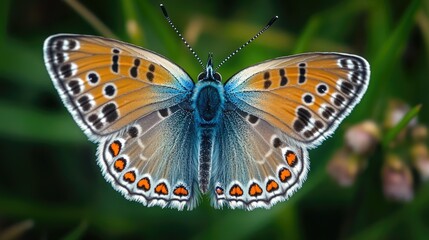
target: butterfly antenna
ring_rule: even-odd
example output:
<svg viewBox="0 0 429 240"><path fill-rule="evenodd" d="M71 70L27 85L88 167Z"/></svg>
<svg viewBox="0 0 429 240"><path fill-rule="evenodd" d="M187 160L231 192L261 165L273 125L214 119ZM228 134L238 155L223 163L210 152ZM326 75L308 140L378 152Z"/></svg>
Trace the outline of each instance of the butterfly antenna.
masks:
<svg viewBox="0 0 429 240"><path fill-rule="evenodd" d="M220 67L233 56L246 46L257 38L264 32L273 25L273 24L278 18L278 16L274 16L267 24L267 25L262 29L255 35L249 40L233 52L218 65L215 69L216 70Z"/></svg>
<svg viewBox="0 0 429 240"><path fill-rule="evenodd" d="M166 9L163 4L160 4L160 6L164 16L170 25L173 29L178 35L181 39L182 41L191 52L197 60L202 67L205 68L203 63L199 57L193 49L178 30L172 22L168 14Z"/></svg>

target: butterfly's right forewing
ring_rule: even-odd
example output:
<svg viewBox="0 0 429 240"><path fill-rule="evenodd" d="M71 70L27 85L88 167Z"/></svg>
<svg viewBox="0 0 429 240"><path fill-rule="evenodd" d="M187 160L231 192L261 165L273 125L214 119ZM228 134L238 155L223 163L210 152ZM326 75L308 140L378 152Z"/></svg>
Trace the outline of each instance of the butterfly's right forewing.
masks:
<svg viewBox="0 0 429 240"><path fill-rule="evenodd" d="M369 83L370 69L368 62L360 56L341 53L307 53L297 55L278 58L261 63L245 69L236 74L226 83L225 88L228 99L241 109L267 121L273 126L279 129L293 139L309 148L314 148L333 133L340 123L360 100L365 92Z"/></svg>

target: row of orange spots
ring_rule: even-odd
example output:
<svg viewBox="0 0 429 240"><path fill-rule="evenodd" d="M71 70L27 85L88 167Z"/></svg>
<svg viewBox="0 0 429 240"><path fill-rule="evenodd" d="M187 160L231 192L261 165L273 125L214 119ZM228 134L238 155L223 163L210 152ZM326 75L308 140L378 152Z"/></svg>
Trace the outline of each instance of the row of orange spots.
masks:
<svg viewBox="0 0 429 240"><path fill-rule="evenodd" d="M255 197L262 195L263 191L263 189L256 183L252 183L249 188L249 195ZM231 187L229 194L232 196L238 197L243 195L243 191L239 185L237 184L236 184ZM269 180L267 183L266 190L268 192L272 192L278 189L279 187L278 183L277 182L273 180ZM216 188L216 192L219 196L223 194L223 189L219 187Z"/></svg>
<svg viewBox="0 0 429 240"><path fill-rule="evenodd" d="M187 189L183 186L180 186L178 187L172 192L176 195L180 197L185 196L187 196L189 194Z"/></svg>
<svg viewBox="0 0 429 240"><path fill-rule="evenodd" d="M126 173L125 173L123 177L124 181L128 182L129 183L134 183L136 179L136 175L134 171L130 171Z"/></svg>
<svg viewBox="0 0 429 240"><path fill-rule="evenodd" d="M137 187L142 190L146 191L150 190L151 184L150 185L150 180L146 177L143 178L137 182ZM164 183L159 183L155 188L155 193L162 195L168 195L168 188L166 184ZM180 197L184 196L188 196L189 194L188 190L183 186L179 186L172 192L176 195ZM129 183L134 183L136 179L136 176L134 171L130 171L126 173L125 173L123 177L124 181L128 182Z"/></svg>
<svg viewBox="0 0 429 240"><path fill-rule="evenodd" d="M298 160L296 154L293 152L288 150L285 154L285 159L289 166L293 167L297 162Z"/></svg>
<svg viewBox="0 0 429 240"><path fill-rule="evenodd" d="M298 161L297 155L292 151L288 150L284 156L287 163L291 168L296 165ZM292 175L291 171L288 168L284 167L278 171L278 175L281 182L285 182L290 179ZM255 197L262 195L263 191L261 187L256 183L252 183L249 188L249 195ZM230 188L229 192L230 196L239 197L243 195L243 189L237 184L235 184ZM279 189L279 185L276 181L271 179L267 182L266 189L267 192L271 192L275 191ZM216 187L215 191L217 195L223 195L224 193L222 188Z"/></svg>
<svg viewBox="0 0 429 240"><path fill-rule="evenodd" d="M267 183L266 188L267 192L271 192L276 190L280 187L279 186L277 182L273 180L269 180Z"/></svg>
<svg viewBox="0 0 429 240"><path fill-rule="evenodd" d="M243 195L243 191L241 187L237 184L234 184L231 188L229 192L231 196L233 196L238 197Z"/></svg>
<svg viewBox="0 0 429 240"><path fill-rule="evenodd" d="M111 143L109 147L109 151L113 157L114 157L118 156L121 150L122 146L121 142L117 140L112 143Z"/></svg>
<svg viewBox="0 0 429 240"><path fill-rule="evenodd" d="M120 158L116 160L114 164L114 167L116 171L120 172L124 170L126 166L126 160L124 158Z"/></svg>
<svg viewBox="0 0 429 240"><path fill-rule="evenodd" d="M286 168L282 168L279 172L279 178L281 182L286 182L291 176L291 172L290 170Z"/></svg>
<svg viewBox="0 0 429 240"><path fill-rule="evenodd" d="M151 184L149 178L145 177L138 181L137 186L138 188L143 190L146 191L150 190ZM168 188L166 184L164 183L159 183L155 188L155 193L162 195L168 195ZM189 194L188 190L183 186L179 186L172 192L176 195L180 197L184 196L188 196Z"/></svg>
<svg viewBox="0 0 429 240"><path fill-rule="evenodd" d="M162 195L168 195L168 189L165 183L159 183L155 188L155 193Z"/></svg>
<svg viewBox="0 0 429 240"><path fill-rule="evenodd" d="M140 190L141 189L145 191L148 191L150 189L151 183L150 185L150 180L146 177L142 178L137 184L137 186Z"/></svg>
<svg viewBox="0 0 429 240"><path fill-rule="evenodd" d="M221 195L225 194L224 193L224 190L220 187L216 187L215 192L216 190L216 194Z"/></svg>
<svg viewBox="0 0 429 240"><path fill-rule="evenodd" d="M250 186L249 191L249 195L252 196L256 197L257 196L262 195L262 188L256 183L254 183Z"/></svg>
<svg viewBox="0 0 429 240"><path fill-rule="evenodd" d="M116 140L109 145L109 151L113 157L118 156L121 150L122 146L120 141ZM145 191L149 191L151 187L150 178L144 177L137 182L137 187ZM120 172L124 170L126 166L127 162L124 158L120 157L115 161L113 166L116 171ZM162 195L168 195L168 186L164 183L159 183L155 188L155 193ZM129 183L134 183L136 180L136 173L133 171L127 171L123 176L123 180ZM173 193L180 197L184 196L188 196L189 194L188 190L184 186L180 186L175 189Z"/></svg>

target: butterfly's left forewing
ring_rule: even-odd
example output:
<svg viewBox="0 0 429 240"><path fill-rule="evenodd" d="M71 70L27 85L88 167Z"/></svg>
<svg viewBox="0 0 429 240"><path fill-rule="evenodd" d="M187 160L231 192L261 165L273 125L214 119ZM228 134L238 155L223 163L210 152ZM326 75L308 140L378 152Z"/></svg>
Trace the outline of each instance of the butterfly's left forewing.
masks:
<svg viewBox="0 0 429 240"><path fill-rule="evenodd" d="M51 36L45 41L44 50L45 62L53 82L65 104L75 120L91 140L98 143L98 162L103 171L104 176L116 190L120 191L129 199L136 200L150 206L155 205L171 207L181 209L186 208L191 209L196 205L197 192L195 162L197 158L196 145L196 134L193 125L193 116L188 105L194 84L190 76L179 67L163 57L147 50L120 41L92 36L65 34Z"/></svg>
<svg viewBox="0 0 429 240"><path fill-rule="evenodd" d="M83 129L90 139L95 140L100 136L105 136L121 129L127 124L136 120L152 112L175 105L187 99L191 93L194 84L190 77L179 67L163 57L147 50L119 41L93 36L66 34L60 34L49 37L45 42L44 49L45 63L52 79L63 101L79 125Z"/></svg>

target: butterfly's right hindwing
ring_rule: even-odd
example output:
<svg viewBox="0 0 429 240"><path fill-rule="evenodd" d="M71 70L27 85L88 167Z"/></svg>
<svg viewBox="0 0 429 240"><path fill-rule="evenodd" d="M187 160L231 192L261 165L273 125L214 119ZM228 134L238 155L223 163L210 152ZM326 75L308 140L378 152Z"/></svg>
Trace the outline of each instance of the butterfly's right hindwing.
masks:
<svg viewBox="0 0 429 240"><path fill-rule="evenodd" d="M226 206L233 208L241 208L249 210L256 208L269 208L276 203L288 199L293 193L299 189L306 178L309 167L308 153L304 147L295 142L279 130L273 127L263 120L237 109L233 111L225 111L217 132L213 155L213 166L210 190L212 197L212 203L216 209Z"/></svg>

